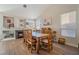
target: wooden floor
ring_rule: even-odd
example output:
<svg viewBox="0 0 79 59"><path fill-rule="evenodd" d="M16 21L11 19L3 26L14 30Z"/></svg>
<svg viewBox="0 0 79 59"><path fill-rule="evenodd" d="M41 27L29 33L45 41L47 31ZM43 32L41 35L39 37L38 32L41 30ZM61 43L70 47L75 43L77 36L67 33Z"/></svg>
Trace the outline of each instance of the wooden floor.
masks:
<svg viewBox="0 0 79 59"><path fill-rule="evenodd" d="M34 50L33 53L30 53L26 46L23 42L23 39L17 39L15 40L1 41L0 44L0 55L37 55L37 54ZM40 50L40 54L38 55L79 55L79 48L77 48L65 45L62 45L55 43L52 45L54 46L52 51L49 53L48 52L44 50Z"/></svg>

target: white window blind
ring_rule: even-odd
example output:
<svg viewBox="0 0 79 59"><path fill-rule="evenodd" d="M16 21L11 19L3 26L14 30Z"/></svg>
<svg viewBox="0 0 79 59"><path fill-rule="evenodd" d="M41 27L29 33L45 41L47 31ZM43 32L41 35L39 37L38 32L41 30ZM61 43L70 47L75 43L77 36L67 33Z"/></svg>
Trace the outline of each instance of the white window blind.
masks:
<svg viewBox="0 0 79 59"><path fill-rule="evenodd" d="M71 11L73 12L66 13L61 15L61 35L69 37L75 37L76 35L76 11Z"/></svg>

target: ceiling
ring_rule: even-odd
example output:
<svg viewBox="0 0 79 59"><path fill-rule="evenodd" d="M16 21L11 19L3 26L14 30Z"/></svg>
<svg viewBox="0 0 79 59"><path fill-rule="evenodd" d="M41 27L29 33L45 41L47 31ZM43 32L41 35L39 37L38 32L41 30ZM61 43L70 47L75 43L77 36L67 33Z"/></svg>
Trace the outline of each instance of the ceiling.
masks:
<svg viewBox="0 0 79 59"><path fill-rule="evenodd" d="M59 5L45 4L27 4L27 8L25 8L24 9L23 4L0 4L0 12L7 14L8 14L21 17L32 18L36 18L40 16L40 14L42 14L49 6L52 6L53 10L56 9L54 10L58 10L59 7L66 6L66 5ZM67 5L67 8L69 6L71 5ZM50 7L50 8L51 8L52 7Z"/></svg>
<svg viewBox="0 0 79 59"><path fill-rule="evenodd" d="M49 6L51 5L43 4L27 4L27 8L25 8L24 9L23 4L2 4L4 5L0 5L0 12L2 12L8 14L17 16L22 17L32 18L36 18L36 17L40 16L41 13Z"/></svg>

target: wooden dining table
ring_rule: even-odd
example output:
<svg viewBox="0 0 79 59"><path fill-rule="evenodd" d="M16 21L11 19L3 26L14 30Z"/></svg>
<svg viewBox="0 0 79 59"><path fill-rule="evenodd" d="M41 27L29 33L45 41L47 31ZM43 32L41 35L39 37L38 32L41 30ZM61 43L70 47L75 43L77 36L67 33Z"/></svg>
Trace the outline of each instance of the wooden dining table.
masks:
<svg viewBox="0 0 79 59"><path fill-rule="evenodd" d="M37 54L39 54L40 46L40 41L42 37L47 37L49 35L47 34L46 34L38 32L32 32L32 38L33 36L36 40L37 41L36 46L36 50Z"/></svg>

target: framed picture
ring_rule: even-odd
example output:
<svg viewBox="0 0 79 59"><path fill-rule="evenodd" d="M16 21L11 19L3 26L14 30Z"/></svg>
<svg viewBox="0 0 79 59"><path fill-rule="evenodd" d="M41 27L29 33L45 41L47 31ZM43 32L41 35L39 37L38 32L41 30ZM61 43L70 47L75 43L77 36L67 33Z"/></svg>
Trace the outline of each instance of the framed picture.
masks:
<svg viewBox="0 0 79 59"><path fill-rule="evenodd" d="M52 25L52 17L47 17L43 18L43 25L46 26Z"/></svg>
<svg viewBox="0 0 79 59"><path fill-rule="evenodd" d="M3 27L5 28L9 28L9 29L14 27L14 18L13 17L3 16Z"/></svg>

